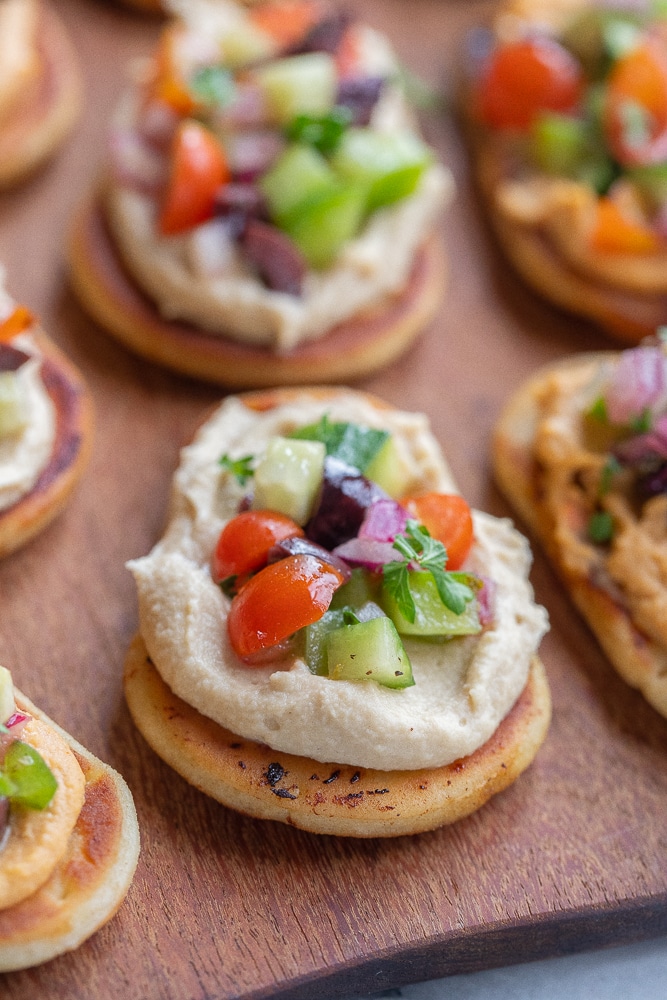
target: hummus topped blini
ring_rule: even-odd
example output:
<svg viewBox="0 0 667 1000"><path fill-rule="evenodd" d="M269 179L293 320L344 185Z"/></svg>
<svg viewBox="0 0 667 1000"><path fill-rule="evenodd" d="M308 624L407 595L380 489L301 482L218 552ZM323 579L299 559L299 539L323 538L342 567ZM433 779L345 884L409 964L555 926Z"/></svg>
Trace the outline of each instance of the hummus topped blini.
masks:
<svg viewBox="0 0 667 1000"><path fill-rule="evenodd" d="M51 521L62 509L85 467L92 442L92 403L80 373L48 338L33 315L25 306L16 304L4 289L4 272L0 266L0 556L7 555L28 541Z"/></svg>
<svg viewBox="0 0 667 1000"><path fill-rule="evenodd" d="M527 577L530 560L527 544L509 523L472 510L457 492L424 416L397 411L369 396L347 390L304 389L231 397L217 409L184 452L174 480L170 520L165 535L149 555L130 563L139 595L140 635L131 648L126 665L125 693L136 724L156 751L192 783L225 804L256 817L276 819L316 832L364 837L400 835L430 829L465 816L513 781L533 758L547 731L551 700L536 649L547 627L546 612L535 604Z"/></svg>
<svg viewBox="0 0 667 1000"><path fill-rule="evenodd" d="M375 369L400 353L433 316L443 292L443 259L435 229L453 188L451 176L417 134L394 54L383 35L316 0L264 3L247 8L220 0L179 4L182 16L165 29L155 52L138 73L111 126L110 167L99 196L80 213L73 230L70 252L74 285L91 314L134 350L180 371L234 386L339 380Z"/></svg>
<svg viewBox="0 0 667 1000"><path fill-rule="evenodd" d="M667 360L664 344L653 342L619 353L587 354L561 361L537 372L510 399L497 425L494 446L495 474L503 491L545 546L580 612L590 625L614 667L629 684L637 688L662 715L667 716L667 627Z"/></svg>
<svg viewBox="0 0 667 1000"><path fill-rule="evenodd" d="M46 0L1 0L0 5L0 188L10 185L42 164L54 151L69 132L78 115L80 106L80 78L74 51L60 21Z"/></svg>
<svg viewBox="0 0 667 1000"><path fill-rule="evenodd" d="M667 18L659 3L621 5L563 0L549 4L536 0L512 0L495 18L493 31L470 36L473 71L466 82L464 104L476 174L494 228L505 252L525 280L555 304L593 320L625 342L638 342L667 320Z"/></svg>
<svg viewBox="0 0 667 1000"><path fill-rule="evenodd" d="M128 889L137 863L139 836L133 800L122 778L59 729L14 688L9 671L0 666L0 972L28 968L77 947L115 914Z"/></svg>

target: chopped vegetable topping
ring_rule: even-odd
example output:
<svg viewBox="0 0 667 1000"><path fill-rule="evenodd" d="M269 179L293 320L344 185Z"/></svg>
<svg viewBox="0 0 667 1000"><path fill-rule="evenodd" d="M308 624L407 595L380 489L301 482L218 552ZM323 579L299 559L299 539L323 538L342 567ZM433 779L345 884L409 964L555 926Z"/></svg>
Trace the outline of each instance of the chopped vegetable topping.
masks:
<svg viewBox="0 0 667 1000"><path fill-rule="evenodd" d="M347 464L356 468L363 473L378 454L390 436L389 432L345 422L331 422L326 412L317 423L306 426L292 432L289 437L322 442L325 446L327 455L334 457Z"/></svg>
<svg viewBox="0 0 667 1000"><path fill-rule="evenodd" d="M244 456L238 459L231 459L228 455L224 455L219 459L219 464L236 478L239 484L243 486L253 475L253 470L254 456L250 455Z"/></svg>

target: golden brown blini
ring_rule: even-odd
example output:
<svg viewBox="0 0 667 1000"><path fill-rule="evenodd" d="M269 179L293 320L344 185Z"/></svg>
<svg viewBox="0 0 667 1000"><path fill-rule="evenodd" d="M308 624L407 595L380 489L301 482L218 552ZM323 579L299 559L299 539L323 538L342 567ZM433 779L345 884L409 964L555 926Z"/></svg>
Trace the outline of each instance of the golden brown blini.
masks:
<svg viewBox="0 0 667 1000"><path fill-rule="evenodd" d="M664 628L667 589L661 571L664 561L664 493L642 498L640 476L645 474L634 463L617 464L616 454L622 455L634 435L627 429L612 431L591 414L607 374L619 361L618 353L586 354L554 363L538 371L517 390L505 407L496 426L493 445L493 459L496 478L504 494L546 550L577 607L594 632L611 663L628 684L638 689L657 710L667 717L666 642ZM640 441L635 433L638 460L659 466L647 437Z"/></svg>
<svg viewBox="0 0 667 1000"><path fill-rule="evenodd" d="M0 973L32 967L79 946L115 914L130 886L138 858L139 833L132 796L120 775L93 755L52 722L23 695L15 691L17 709L33 717L21 734L21 739L39 750L59 782L52 804L43 811L19 810L13 819L11 811L8 837L0 853ZM1 896L6 882L18 901L12 902L9 894Z"/></svg>
<svg viewBox="0 0 667 1000"><path fill-rule="evenodd" d="M0 110L0 188L12 185L41 165L49 158L71 130L78 116L81 103L81 84L76 55L61 21L46 0L4 0L0 7Z"/></svg>
<svg viewBox="0 0 667 1000"><path fill-rule="evenodd" d="M508 523L474 511L474 543L464 565L467 572L484 574L495 594L491 617L471 634L435 643L400 635L415 683L398 690L374 681L337 680L310 672L299 642L266 649L262 660L248 665L238 657L227 624L235 606L216 583L210 563L222 528L233 520L245 491L218 462L222 453L232 460L249 453L260 461L269 441L326 416L330 422L351 421L361 427L389 430L393 472L399 493L455 492L454 482L422 415L399 412L371 396L345 389L308 388L270 391L229 398L200 429L192 444L185 449L174 481L170 519L165 535L149 555L130 564L138 588L141 632L127 652L124 690L134 721L153 749L193 785L230 807L259 818L278 820L314 832L358 837L395 836L432 829L465 816L516 779L534 758L546 734L550 717L550 693L536 648L547 625L545 612L534 604L526 576L530 559L525 541ZM380 577L371 577L366 585L380 588ZM385 653L377 654L382 669Z"/></svg>

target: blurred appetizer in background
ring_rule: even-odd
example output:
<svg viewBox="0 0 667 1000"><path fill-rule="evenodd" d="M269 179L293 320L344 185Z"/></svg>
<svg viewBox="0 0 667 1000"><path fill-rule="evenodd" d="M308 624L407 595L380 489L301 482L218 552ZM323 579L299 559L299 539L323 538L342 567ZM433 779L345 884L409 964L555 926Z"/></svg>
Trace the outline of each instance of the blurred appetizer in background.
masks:
<svg viewBox="0 0 667 1000"><path fill-rule="evenodd" d="M52 155L71 129L79 113L81 101L81 84L75 54L61 22L46 0L1 0L0 5L0 188L13 184L39 166Z"/></svg>
<svg viewBox="0 0 667 1000"><path fill-rule="evenodd" d="M533 0L515 0L497 16L493 32L479 32L469 38L474 70L465 91L465 111L471 134L476 173L494 227L505 252L527 282L558 305L592 319L622 341L637 342L667 320L667 23L664 6L652 0L637 4L580 3L567 0L548 4Z"/></svg>
<svg viewBox="0 0 667 1000"><path fill-rule="evenodd" d="M113 916L127 893L138 860L139 834L132 796L120 775L97 759L52 722L14 688L9 670L0 666L0 973L31 967L77 947Z"/></svg>
<svg viewBox="0 0 667 1000"><path fill-rule="evenodd" d="M4 272L0 266L0 556L4 556L23 545L48 524L62 509L86 465L92 442L92 403L80 373L46 335L31 312L24 306L15 304L4 288Z"/></svg>
<svg viewBox="0 0 667 1000"><path fill-rule="evenodd" d="M664 668L667 644L667 359L664 340L617 353L587 354L561 361L537 372L511 399L498 422L494 445L495 471L501 489L544 544L579 610L590 625L614 667L628 683L637 688L662 715L667 716L667 676Z"/></svg>
<svg viewBox="0 0 667 1000"><path fill-rule="evenodd" d="M261 3L248 9L227 2L182 3L182 17L165 29L157 49L117 114L111 135L111 169L99 198L78 217L70 244L74 286L91 314L132 349L180 371L232 385L263 385L356 377L376 368L402 352L434 314L444 290L444 260L436 229L442 207L453 192L451 177L417 135L394 56L385 37L319 1Z"/></svg>
<svg viewBox="0 0 667 1000"><path fill-rule="evenodd" d="M535 604L528 579L529 547L510 522L472 511L456 489L425 417L395 410L375 398L348 389L274 390L226 399L185 450L174 481L170 521L165 535L149 555L130 563L139 594L140 633L126 660L125 692L135 723L157 753L194 785L235 810L316 832L357 837L396 836L435 828L469 814L513 781L532 761L545 736L550 716L550 692L536 651L547 626L546 612Z"/></svg>

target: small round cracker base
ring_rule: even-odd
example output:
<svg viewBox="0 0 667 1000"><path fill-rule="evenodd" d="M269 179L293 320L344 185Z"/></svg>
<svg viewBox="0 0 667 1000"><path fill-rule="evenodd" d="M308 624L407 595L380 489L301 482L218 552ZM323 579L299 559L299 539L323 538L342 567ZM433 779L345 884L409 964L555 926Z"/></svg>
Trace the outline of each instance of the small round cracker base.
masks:
<svg viewBox="0 0 667 1000"><path fill-rule="evenodd" d="M92 400L78 370L42 331L34 331L33 336L42 354L41 378L54 405L56 414L56 437L50 458L32 489L14 504L0 513L0 557L8 555L25 544L44 528L61 512L85 467L92 447L93 419Z"/></svg>
<svg viewBox="0 0 667 1000"><path fill-rule="evenodd" d="M411 771L381 771L318 761L277 751L237 735L205 717L172 693L152 664L140 635L130 645L125 665L124 690L133 720L153 750L188 782L226 806L256 818L276 820L310 832L362 838L398 836L426 831L456 821L480 808L492 796L510 785L534 758L545 737L550 720L551 702L544 668L537 656L533 659L526 688L490 740L473 754L442 768Z"/></svg>
<svg viewBox="0 0 667 1000"><path fill-rule="evenodd" d="M359 378L384 366L403 353L436 314L443 297L446 274L445 256L440 240L433 235L419 251L407 285L401 293L384 299L381 304L341 324L322 338L305 343L285 354L208 333L186 322L163 320L153 303L138 288L125 271L106 224L100 198L83 206L75 220L70 239L69 258L72 284L85 309L106 330L139 355L178 372L233 388L246 388L306 384L313 381L340 382Z"/></svg>
<svg viewBox="0 0 667 1000"><path fill-rule="evenodd" d="M139 832L133 798L122 777L75 741L16 690L17 705L61 734L71 747L85 776L85 800L65 854L46 883L36 892L19 904L0 911L0 972L15 971L39 964L77 947L114 916L125 897L133 877L139 855Z"/></svg>
<svg viewBox="0 0 667 1000"><path fill-rule="evenodd" d="M44 163L71 130L79 114L82 96L82 86L75 52L59 18L47 5L41 4L38 28L38 46L41 72L23 90L20 96L0 125L0 189L12 185Z"/></svg>

